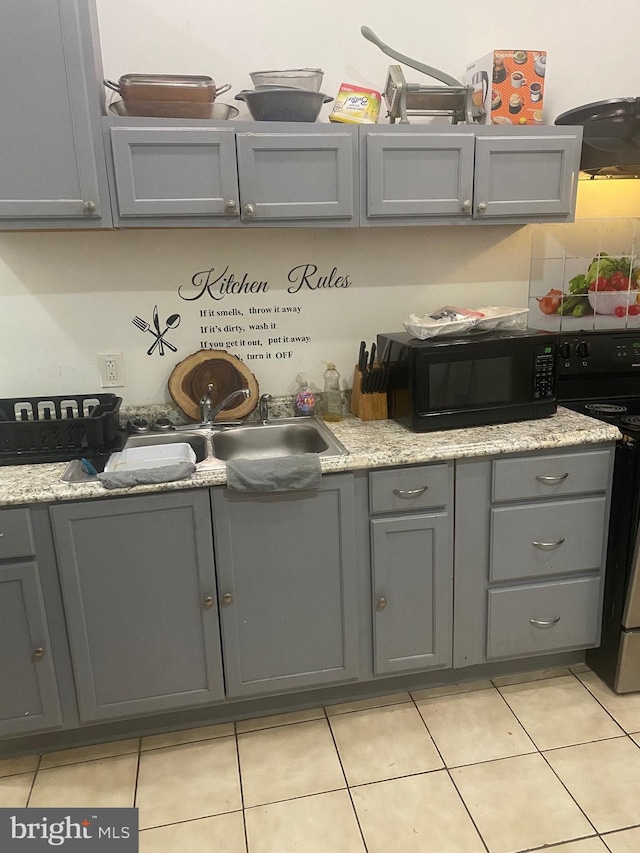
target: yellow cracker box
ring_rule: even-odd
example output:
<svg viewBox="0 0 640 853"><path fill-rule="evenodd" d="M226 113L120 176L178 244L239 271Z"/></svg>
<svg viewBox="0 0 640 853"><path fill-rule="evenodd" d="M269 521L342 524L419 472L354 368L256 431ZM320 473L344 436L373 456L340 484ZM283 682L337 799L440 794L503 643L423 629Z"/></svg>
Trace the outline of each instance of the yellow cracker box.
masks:
<svg viewBox="0 0 640 853"><path fill-rule="evenodd" d="M381 100L381 95L378 91L353 84L342 83L335 101L333 109L329 117L330 122L354 123L358 124L371 123L376 123L379 115Z"/></svg>

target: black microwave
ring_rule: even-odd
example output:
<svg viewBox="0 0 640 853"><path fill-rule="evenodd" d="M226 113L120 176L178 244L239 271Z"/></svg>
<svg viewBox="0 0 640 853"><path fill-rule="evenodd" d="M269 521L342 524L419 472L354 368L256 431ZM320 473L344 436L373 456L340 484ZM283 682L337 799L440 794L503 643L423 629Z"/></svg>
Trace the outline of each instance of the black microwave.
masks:
<svg viewBox="0 0 640 853"><path fill-rule="evenodd" d="M557 338L555 334L535 329L471 331L460 337L438 337L425 340L416 339L407 333L386 333L377 335L377 350L389 370L388 397L389 417L417 432L485 425L546 417L556 413Z"/></svg>

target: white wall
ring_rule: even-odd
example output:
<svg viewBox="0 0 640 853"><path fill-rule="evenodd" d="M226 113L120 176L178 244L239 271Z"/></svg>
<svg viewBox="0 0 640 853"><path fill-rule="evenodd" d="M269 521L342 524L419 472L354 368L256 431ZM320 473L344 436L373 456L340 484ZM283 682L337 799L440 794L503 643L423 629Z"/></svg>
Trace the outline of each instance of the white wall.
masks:
<svg viewBox="0 0 640 853"><path fill-rule="evenodd" d="M271 329L252 334L262 347L253 350L240 344L249 334L229 331L222 341L244 360L252 352L271 352L273 358L248 362L264 392L290 393L301 370L316 384L321 382L323 359L335 361L348 387L360 338L371 342L376 332L399 328L409 311L426 311L444 304L527 306L531 228L469 226L460 228L198 230L0 234L0 397L99 391L97 352L123 352L127 385L119 391L129 405L167 400L166 382L175 364L202 346L200 311L207 300L216 311L223 304L206 296L190 303L177 293L199 271L228 267L236 276L269 281L269 292L255 296L239 295L232 304L245 313L251 307L300 307L300 313L271 319L284 343L268 345ZM390 59L359 35L364 23L398 51L458 76L467 62L496 47L548 50L547 101L549 119L574 105L638 92L637 0L616 0L605 7L596 1L517 4L503 0L450 0L446 5L405 0L401 7L378 0L344 3L333 0L240 0L227 4L197 0L98 0L105 77L115 78L130 72L200 73L234 86L225 100L250 83L249 71L272 67L319 66L325 70L324 91L334 96L343 81L381 88ZM350 277L351 288L287 291L289 270L310 262L327 275L333 267ZM130 323L136 314L150 322L154 304L161 320L180 312L180 326L167 336L179 352L146 356L153 339ZM310 341L291 345L284 337L308 337ZM209 344L218 341L220 334L204 335ZM407 72L409 80L419 80L419 72ZM276 352L293 353L276 361Z"/></svg>

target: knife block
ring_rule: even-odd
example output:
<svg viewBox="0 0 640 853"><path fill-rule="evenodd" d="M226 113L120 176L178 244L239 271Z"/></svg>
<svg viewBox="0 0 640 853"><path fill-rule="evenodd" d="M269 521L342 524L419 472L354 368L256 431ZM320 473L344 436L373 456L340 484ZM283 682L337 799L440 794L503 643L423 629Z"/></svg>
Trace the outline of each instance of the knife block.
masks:
<svg viewBox="0 0 640 853"><path fill-rule="evenodd" d="M383 419L387 419L388 415L387 404L387 396L386 392L367 393L361 393L362 372L356 364L354 371L351 399L351 413L362 420L367 421Z"/></svg>

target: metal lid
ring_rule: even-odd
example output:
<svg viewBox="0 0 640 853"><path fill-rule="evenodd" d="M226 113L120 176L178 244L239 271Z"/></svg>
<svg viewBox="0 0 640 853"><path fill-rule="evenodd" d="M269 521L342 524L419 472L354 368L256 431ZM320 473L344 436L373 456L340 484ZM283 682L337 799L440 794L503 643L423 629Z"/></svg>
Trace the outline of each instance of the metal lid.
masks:
<svg viewBox="0 0 640 853"><path fill-rule="evenodd" d="M119 78L119 85L149 85L156 86L158 85L182 87L186 86L201 87L210 87L213 83L213 78L208 76L196 75L177 75L155 74L125 74Z"/></svg>

